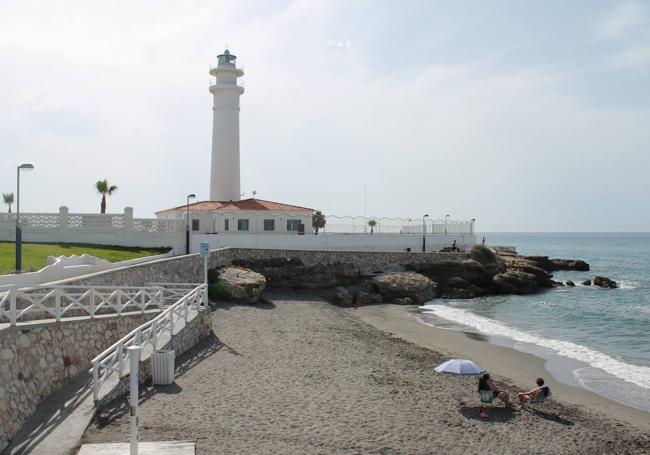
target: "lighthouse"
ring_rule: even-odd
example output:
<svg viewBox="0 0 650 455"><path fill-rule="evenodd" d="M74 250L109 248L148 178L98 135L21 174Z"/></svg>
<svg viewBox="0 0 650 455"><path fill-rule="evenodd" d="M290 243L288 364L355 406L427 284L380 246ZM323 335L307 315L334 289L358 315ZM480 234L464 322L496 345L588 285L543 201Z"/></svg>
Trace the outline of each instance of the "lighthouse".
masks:
<svg viewBox="0 0 650 455"><path fill-rule="evenodd" d="M209 91L213 96L213 118L210 193L210 201L240 201L240 164L239 113L240 109L239 100L245 89L237 84L237 78L243 76L243 69L236 67L236 56L231 54L227 48L222 55L218 55L218 65L210 69L210 74L216 77L216 81L210 85Z"/></svg>

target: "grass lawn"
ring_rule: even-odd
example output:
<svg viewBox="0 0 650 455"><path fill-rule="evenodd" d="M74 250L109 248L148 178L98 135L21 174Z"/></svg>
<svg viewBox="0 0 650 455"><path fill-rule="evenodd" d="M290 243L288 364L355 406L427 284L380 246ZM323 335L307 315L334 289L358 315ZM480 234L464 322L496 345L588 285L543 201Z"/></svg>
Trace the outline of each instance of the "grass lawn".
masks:
<svg viewBox="0 0 650 455"><path fill-rule="evenodd" d="M78 244L52 243L23 243L22 251L23 271L36 271L47 265L47 256L80 255L85 253L113 262L117 262L142 257L166 253L171 248L149 248ZM13 273L15 269L15 242L0 242L0 274L6 274Z"/></svg>

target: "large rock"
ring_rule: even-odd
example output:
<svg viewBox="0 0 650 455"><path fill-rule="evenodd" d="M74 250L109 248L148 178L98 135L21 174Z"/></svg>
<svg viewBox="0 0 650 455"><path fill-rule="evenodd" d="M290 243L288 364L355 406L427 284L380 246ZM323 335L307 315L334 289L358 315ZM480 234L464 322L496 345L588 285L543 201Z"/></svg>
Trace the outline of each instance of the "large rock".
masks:
<svg viewBox="0 0 650 455"><path fill-rule="evenodd" d="M537 277L533 274L517 270L509 270L504 273L499 273L493 277L493 283L497 291L504 294L528 294L536 292L538 289L538 282Z"/></svg>
<svg viewBox="0 0 650 455"><path fill-rule="evenodd" d="M338 261L329 263L310 265L305 265L302 260L295 258L268 258L256 260L234 260L233 265L249 268L265 276L269 287L288 289L323 289L356 284L360 277L359 269L351 262Z"/></svg>
<svg viewBox="0 0 650 455"><path fill-rule="evenodd" d="M537 266L549 272L558 271L589 271L590 268L589 264L582 260L566 259L551 259L547 256L520 256L521 259L527 260L533 263Z"/></svg>
<svg viewBox="0 0 650 455"><path fill-rule="evenodd" d="M607 277L600 276L596 276L593 281L593 284L602 288L618 288L619 286L616 282Z"/></svg>
<svg viewBox="0 0 650 455"><path fill-rule="evenodd" d="M266 285L266 280L264 276L251 270L242 267L231 266L218 270L218 279L225 284L232 300L239 303L252 304L257 302Z"/></svg>
<svg viewBox="0 0 650 455"><path fill-rule="evenodd" d="M491 284L492 276L499 271L505 270L505 266L500 263L496 263L490 266L490 270L487 270L482 264L475 260L471 259L464 259L462 260L445 260L426 263L421 263L407 264L406 269L422 274L434 281L442 283L454 277L459 277L473 284L480 286L487 286Z"/></svg>
<svg viewBox="0 0 650 455"><path fill-rule="evenodd" d="M592 281L588 279L586 280L581 282L582 285L587 286L591 286L592 282Z"/></svg>
<svg viewBox="0 0 650 455"><path fill-rule="evenodd" d="M372 283L377 291L382 297L384 301L392 301L396 299L410 298L416 303L422 303L434 298L436 292L437 284L426 276L413 272L395 272L377 276L372 279Z"/></svg>
<svg viewBox="0 0 650 455"><path fill-rule="evenodd" d="M485 293L483 289L468 282L460 277L451 277L444 283L441 295L442 298L449 299L469 299L474 298Z"/></svg>

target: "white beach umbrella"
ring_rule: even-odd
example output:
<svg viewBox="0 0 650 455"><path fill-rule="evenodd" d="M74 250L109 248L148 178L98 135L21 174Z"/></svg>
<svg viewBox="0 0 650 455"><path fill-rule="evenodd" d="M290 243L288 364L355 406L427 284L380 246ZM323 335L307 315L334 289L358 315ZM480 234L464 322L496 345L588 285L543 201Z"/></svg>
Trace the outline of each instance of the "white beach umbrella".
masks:
<svg viewBox="0 0 650 455"><path fill-rule="evenodd" d="M485 372L486 370L476 363L470 360L464 359L451 359L434 368L437 373L453 374L461 376L476 376ZM458 399L460 400L461 393L460 392L461 383L459 380L458 387Z"/></svg>
<svg viewBox="0 0 650 455"><path fill-rule="evenodd" d="M451 359L434 368L434 371L441 373L454 374L465 376L479 375L485 372L486 370L476 363L470 360L464 359Z"/></svg>

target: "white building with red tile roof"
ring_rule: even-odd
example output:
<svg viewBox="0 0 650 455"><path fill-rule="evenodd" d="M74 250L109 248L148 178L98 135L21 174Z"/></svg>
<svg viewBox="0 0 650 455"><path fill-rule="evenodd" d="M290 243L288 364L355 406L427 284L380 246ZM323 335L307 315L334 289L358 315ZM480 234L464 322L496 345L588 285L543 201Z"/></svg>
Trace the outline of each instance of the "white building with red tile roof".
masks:
<svg viewBox="0 0 650 455"><path fill-rule="evenodd" d="M185 219L189 215L189 223L193 232L200 233L262 233L274 234L279 233L312 234L312 214L316 211L310 208L253 198L236 201L202 201L155 212L158 219Z"/></svg>

